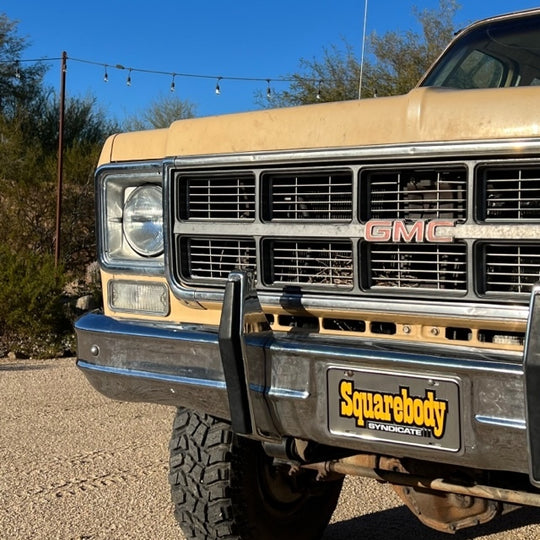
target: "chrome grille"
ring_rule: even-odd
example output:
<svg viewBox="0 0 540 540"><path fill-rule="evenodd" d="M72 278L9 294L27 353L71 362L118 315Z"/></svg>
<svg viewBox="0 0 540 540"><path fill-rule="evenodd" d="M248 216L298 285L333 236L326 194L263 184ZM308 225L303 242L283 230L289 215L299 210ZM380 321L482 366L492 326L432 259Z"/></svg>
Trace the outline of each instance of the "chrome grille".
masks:
<svg viewBox="0 0 540 540"><path fill-rule="evenodd" d="M479 178L480 196L482 203L480 210L480 219L487 221L527 221L540 219L540 168L534 167L521 167L517 168L501 167L485 167L480 169L478 174Z"/></svg>
<svg viewBox="0 0 540 540"><path fill-rule="evenodd" d="M209 174L205 175L181 176L178 179L178 203L180 218L184 220L207 221L234 220L253 220L255 216L255 177L251 174L238 174L216 175Z"/></svg>
<svg viewBox="0 0 540 540"><path fill-rule="evenodd" d="M377 288L392 288L399 289L408 288L465 292L467 288L467 273L466 246L462 244L409 244L397 243L395 244L369 244L368 249L368 287L372 289Z"/></svg>
<svg viewBox="0 0 540 540"><path fill-rule="evenodd" d="M466 218L467 188L467 176L465 167L455 168L417 169L413 168L373 170L366 171L363 176L363 183L368 191L363 210L364 219L438 219L443 218L459 220Z"/></svg>
<svg viewBox="0 0 540 540"><path fill-rule="evenodd" d="M180 245L181 261L180 265L183 278L190 281L203 280L207 281L226 280L230 272L237 270L243 270L255 273L256 265L256 256L255 243L252 239L230 238L181 238Z"/></svg>
<svg viewBox="0 0 540 540"><path fill-rule="evenodd" d="M485 293L495 293L529 295L534 284L540 280L540 250L538 244L517 244L492 243L484 245L485 269L486 273L485 280Z"/></svg>
<svg viewBox="0 0 540 540"><path fill-rule="evenodd" d="M263 211L265 220L273 221L319 220L326 221L350 221L352 217L352 171L329 171L319 172L314 171L309 173L268 173L262 176L262 183L265 193Z"/></svg>
<svg viewBox="0 0 540 540"><path fill-rule="evenodd" d="M353 284L352 248L350 243L344 242L324 242L308 240L300 241L273 240L265 242L263 260L273 261L266 267L265 282L270 285L319 285L338 288L351 288Z"/></svg>
<svg viewBox="0 0 540 540"><path fill-rule="evenodd" d="M428 160L429 156L404 158L394 166L389 160L379 162L348 159L336 151L336 164L332 165L329 152L317 162L302 164L289 155L254 156L241 162L234 156L224 157L224 165L220 168L214 155L206 168L198 158L190 169L172 170L170 184L170 257L173 263L173 278L178 288L201 287L220 289L232 270L244 269L256 273L257 287L271 294L281 295L284 289L306 293L363 297L410 298L432 298L435 291L443 297L474 301L527 302L532 284L540 280L540 206L540 163L535 158L497 157L491 160L482 159Z"/></svg>

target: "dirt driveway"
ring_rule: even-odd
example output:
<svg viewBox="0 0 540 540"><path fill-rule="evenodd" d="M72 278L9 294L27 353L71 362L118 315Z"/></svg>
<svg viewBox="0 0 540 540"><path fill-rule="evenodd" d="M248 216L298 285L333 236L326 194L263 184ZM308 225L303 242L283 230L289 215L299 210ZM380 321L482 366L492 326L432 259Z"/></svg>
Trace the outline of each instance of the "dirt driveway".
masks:
<svg viewBox="0 0 540 540"><path fill-rule="evenodd" d="M167 482L167 444L174 410L153 405L112 402L95 392L75 367L72 358L46 361L0 361L0 539L129 539L168 540L183 538L173 519ZM437 540L491 539L540 539L540 510L523 509L480 529L451 536L435 533L419 524L388 487L371 482L355 479L347 482L334 518L325 535L325 540L345 540L361 538L372 540L430 539Z"/></svg>

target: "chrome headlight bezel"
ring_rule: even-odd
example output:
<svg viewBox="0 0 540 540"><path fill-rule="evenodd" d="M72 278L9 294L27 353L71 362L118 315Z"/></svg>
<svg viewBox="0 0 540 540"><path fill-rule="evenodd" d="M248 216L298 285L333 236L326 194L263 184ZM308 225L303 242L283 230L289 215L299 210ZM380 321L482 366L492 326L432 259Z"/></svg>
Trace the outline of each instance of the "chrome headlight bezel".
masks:
<svg viewBox="0 0 540 540"><path fill-rule="evenodd" d="M152 163L144 164L137 163L121 165L106 165L99 168L96 173L96 182L98 242L98 252L100 263L104 268L112 270L134 271L155 274L164 274L164 248L145 253L143 249L137 249L137 243L126 236L124 220L126 205L137 191L146 187L152 189L158 188L161 192L161 222L163 227L164 212L163 207L163 169L161 163ZM154 222L156 218L154 206L153 215L150 220Z"/></svg>

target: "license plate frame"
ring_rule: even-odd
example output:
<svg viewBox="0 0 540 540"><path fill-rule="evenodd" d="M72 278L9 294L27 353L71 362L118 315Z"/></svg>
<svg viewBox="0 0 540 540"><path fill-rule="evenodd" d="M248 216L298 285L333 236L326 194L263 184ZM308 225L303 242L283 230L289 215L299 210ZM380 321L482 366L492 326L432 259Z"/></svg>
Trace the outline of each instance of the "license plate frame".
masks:
<svg viewBox="0 0 540 540"><path fill-rule="evenodd" d="M389 372L380 370L367 370L331 367L327 371L327 407L328 428L331 434L342 437L376 441L456 452L461 449L461 381L457 378Z"/></svg>

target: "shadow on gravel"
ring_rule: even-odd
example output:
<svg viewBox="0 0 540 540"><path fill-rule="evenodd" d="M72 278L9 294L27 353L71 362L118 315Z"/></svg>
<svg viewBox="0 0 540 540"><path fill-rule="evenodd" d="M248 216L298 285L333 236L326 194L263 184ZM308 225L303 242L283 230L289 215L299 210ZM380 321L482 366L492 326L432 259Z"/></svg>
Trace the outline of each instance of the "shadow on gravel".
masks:
<svg viewBox="0 0 540 540"><path fill-rule="evenodd" d="M51 366L43 365L38 365L10 363L0 363L0 372L5 371L27 371L42 370L47 369Z"/></svg>
<svg viewBox="0 0 540 540"><path fill-rule="evenodd" d="M322 540L358 540L358 538L368 538L372 540L402 540L406 538L437 540L471 540L488 535L508 531L529 525L535 525L540 523L540 516L538 509L530 507L517 510L478 527L460 531L452 535L436 531L425 526L404 506L395 508L332 524L326 530Z"/></svg>

